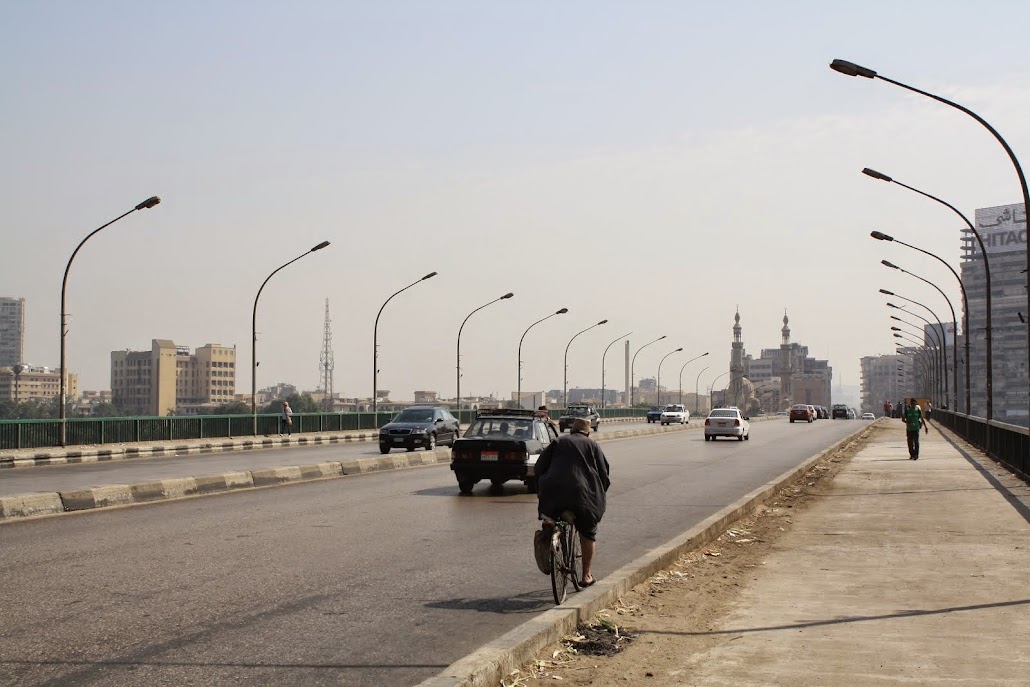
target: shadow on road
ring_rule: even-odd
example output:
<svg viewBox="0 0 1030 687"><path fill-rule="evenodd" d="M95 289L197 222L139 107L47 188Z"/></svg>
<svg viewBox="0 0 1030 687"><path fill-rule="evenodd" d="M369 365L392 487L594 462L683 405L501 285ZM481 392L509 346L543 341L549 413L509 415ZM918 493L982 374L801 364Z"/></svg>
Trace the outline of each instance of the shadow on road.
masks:
<svg viewBox="0 0 1030 687"><path fill-rule="evenodd" d="M470 610L489 613L503 614L522 613L534 613L554 605L550 589L544 589L539 591L531 592L511 597L478 598L463 598L438 601L424 604L428 608L435 608L451 610Z"/></svg>

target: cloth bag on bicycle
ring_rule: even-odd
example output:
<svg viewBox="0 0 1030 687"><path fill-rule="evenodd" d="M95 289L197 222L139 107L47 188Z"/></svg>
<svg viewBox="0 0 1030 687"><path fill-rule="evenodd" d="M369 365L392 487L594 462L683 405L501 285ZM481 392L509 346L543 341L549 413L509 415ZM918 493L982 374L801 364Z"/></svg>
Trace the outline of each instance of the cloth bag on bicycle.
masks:
<svg viewBox="0 0 1030 687"><path fill-rule="evenodd" d="M545 575L549 575L551 571L551 563L550 559L553 535L553 527L549 526L545 526L534 531L534 557L539 570Z"/></svg>

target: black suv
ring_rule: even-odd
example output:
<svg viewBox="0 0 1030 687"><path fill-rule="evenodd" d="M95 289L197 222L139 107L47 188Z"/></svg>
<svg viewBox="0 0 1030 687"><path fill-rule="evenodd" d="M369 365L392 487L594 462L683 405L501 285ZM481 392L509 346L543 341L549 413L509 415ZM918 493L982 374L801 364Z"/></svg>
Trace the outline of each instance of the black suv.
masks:
<svg viewBox="0 0 1030 687"><path fill-rule="evenodd" d="M831 415L832 419L849 419L848 408L845 404L836 404L832 406L832 411Z"/></svg>
<svg viewBox="0 0 1030 687"><path fill-rule="evenodd" d="M570 404L562 413L559 419L559 430L563 432L571 427L574 421L579 418L587 419L590 422L592 431L598 431L600 418L598 413L592 406L585 404Z"/></svg>
<svg viewBox="0 0 1030 687"><path fill-rule="evenodd" d="M413 406L403 410L379 430L379 447L382 454L388 454L392 448L405 448L408 452L420 447L434 451L439 442L452 447L459 434L459 424L457 419L446 409L429 406Z"/></svg>

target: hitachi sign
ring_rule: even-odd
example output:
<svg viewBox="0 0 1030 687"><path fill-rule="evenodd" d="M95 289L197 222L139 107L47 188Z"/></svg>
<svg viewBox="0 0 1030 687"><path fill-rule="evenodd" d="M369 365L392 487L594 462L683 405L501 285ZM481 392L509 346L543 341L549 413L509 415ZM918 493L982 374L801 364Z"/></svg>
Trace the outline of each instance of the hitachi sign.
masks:
<svg viewBox="0 0 1030 687"><path fill-rule="evenodd" d="M1023 203L986 208L976 209L975 222L988 254L1003 253L1015 251L1025 251L1027 242L1027 229L1026 218ZM974 237L969 236L971 248L974 254L980 251Z"/></svg>

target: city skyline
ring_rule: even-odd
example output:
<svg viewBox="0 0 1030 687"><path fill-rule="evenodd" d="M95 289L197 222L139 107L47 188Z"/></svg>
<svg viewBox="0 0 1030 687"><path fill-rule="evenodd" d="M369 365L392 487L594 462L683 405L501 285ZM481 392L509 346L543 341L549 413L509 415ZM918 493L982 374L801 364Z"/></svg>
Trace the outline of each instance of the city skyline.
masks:
<svg viewBox="0 0 1030 687"><path fill-rule="evenodd" d="M256 291L269 272L323 240L333 245L274 276L262 294L257 313L260 388L282 381L317 388L326 297L333 317L336 394L364 398L372 393L372 330L377 311L390 294L433 270L440 274L392 300L379 321L379 386L399 393L409 386L454 396L454 341L463 317L509 290L516 295L473 316L462 334L462 394L507 396L516 388L518 338L529 324L562 307L570 310L530 331L523 349L523 389L560 388L563 351L575 333L604 318L610 322L577 338L569 354L568 387L600 387L602 352L611 339L630 330L633 349L659 336L668 338L639 354L636 378L653 376L661 356L681 346L669 367L708 350L706 383L728 369L733 311L739 306L751 350L775 345L786 308L795 337L834 368L835 383L858 384L860 358L894 352L880 287L935 300L934 291L880 268L880 259L902 260L868 233L877 228L961 264L954 217L917 197L860 175L869 166L947 199L965 212L1017 202L1019 190L1004 154L976 123L947 108L879 83L840 76L826 65L839 56L961 102L985 116L1027 162L1030 126L1021 115L1030 101L1030 56L1006 41L974 40L975 50L955 50L991 27L1030 20L1030 9L1016 2L871 4L864 13L798 1L786 8L748 2L731 8L663 4L573 3L559 7L493 7L458 1L442 7L395 2L375 6L311 2L242 13L235 5L143 7L124 14L115 6L42 3L7 8L0 50L11 70L10 101L0 120L14 135L3 142L0 294L26 298L25 356L34 364L57 368L60 275L74 247L86 234L155 194L162 204L114 223L82 248L69 275L68 370L79 374L79 389L109 388L111 350L142 350L156 337L195 347L210 343L237 348L237 392L250 388L250 316ZM943 267L906 254L906 267L923 274L957 300L957 287ZM608 388L622 388L621 358L608 354Z"/></svg>

